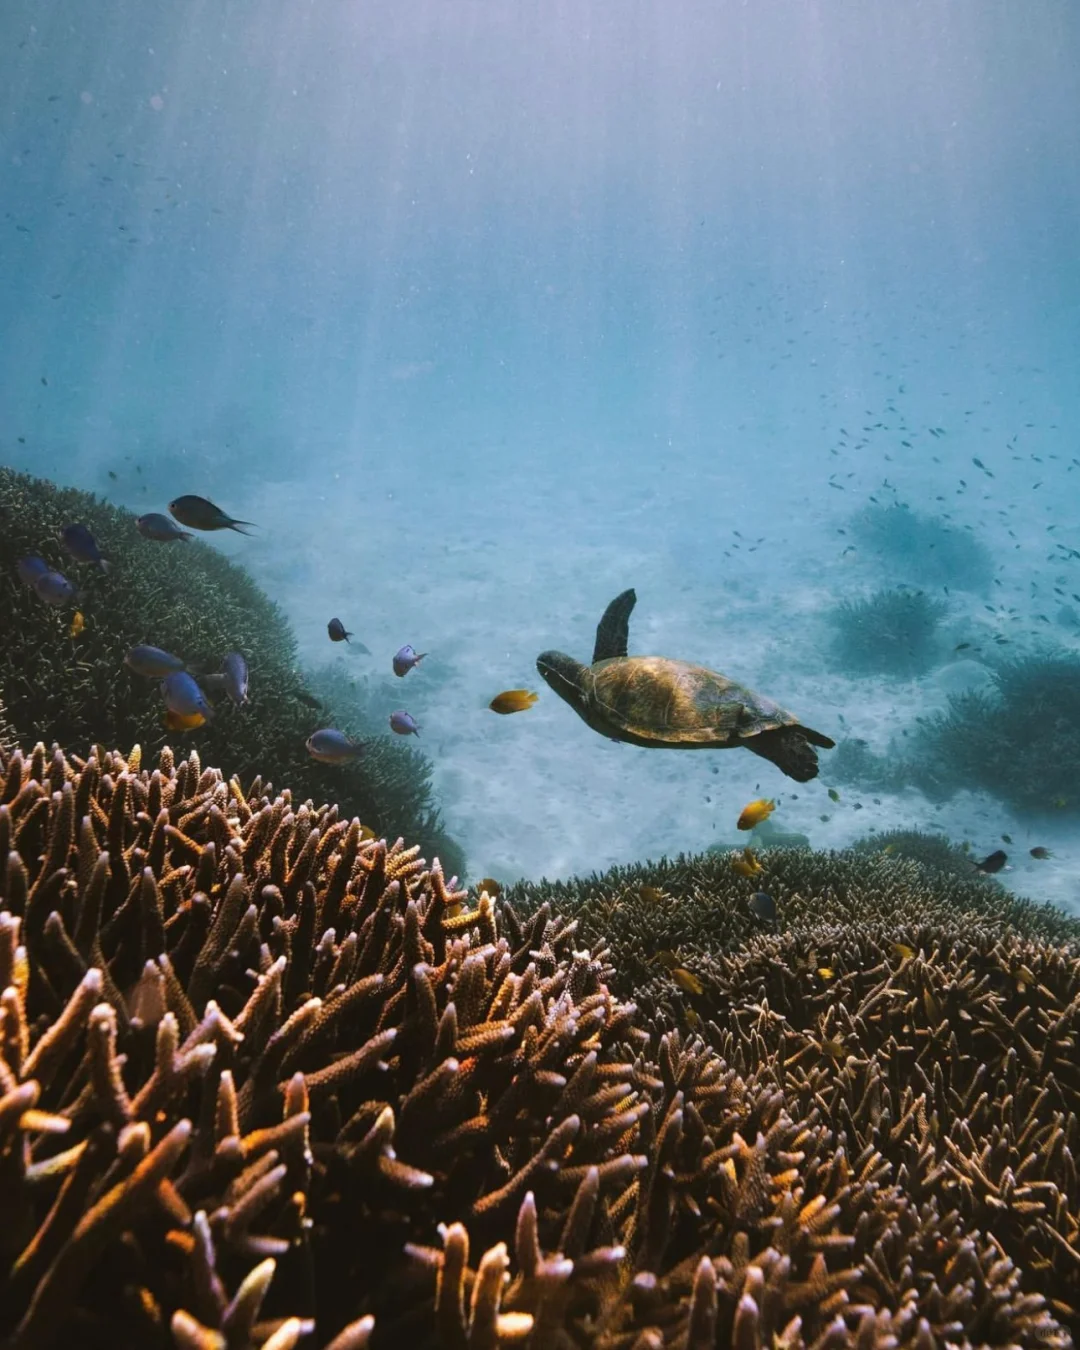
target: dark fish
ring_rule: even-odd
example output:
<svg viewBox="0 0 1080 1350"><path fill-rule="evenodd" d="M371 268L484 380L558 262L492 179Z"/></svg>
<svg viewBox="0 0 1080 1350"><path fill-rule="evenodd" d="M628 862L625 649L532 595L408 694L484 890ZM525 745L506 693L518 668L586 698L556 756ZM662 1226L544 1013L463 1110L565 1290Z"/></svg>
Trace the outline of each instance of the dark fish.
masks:
<svg viewBox="0 0 1080 1350"><path fill-rule="evenodd" d="M352 635L351 631L347 631L339 618L335 617L328 622L327 629L331 641L335 642L339 642L343 641L348 642Z"/></svg>
<svg viewBox="0 0 1080 1350"><path fill-rule="evenodd" d="M196 495L184 495L169 503L169 511L177 521L191 529L203 531L215 531L223 529L232 529L241 534L248 534L249 530L241 527L254 527L252 522L231 518L224 511L209 500Z"/></svg>
<svg viewBox="0 0 1080 1350"><path fill-rule="evenodd" d="M183 659L163 650L150 645L143 644L134 647L127 652L124 659L125 664L138 674L150 678L162 678L170 674L183 671L187 665Z"/></svg>
<svg viewBox="0 0 1080 1350"><path fill-rule="evenodd" d="M403 735L410 734L419 735L419 726L411 714L403 710L398 710L391 714L389 720L390 727L395 733Z"/></svg>
<svg viewBox="0 0 1080 1350"><path fill-rule="evenodd" d="M223 661L222 670L225 690L229 698L238 706L242 706L248 702L249 671L246 660L242 654L234 651L227 654Z"/></svg>
<svg viewBox="0 0 1080 1350"><path fill-rule="evenodd" d="M1002 850L996 850L981 861L973 861L973 865L980 871L986 874L998 873L1005 865L1007 861L1007 853Z"/></svg>
<svg viewBox="0 0 1080 1350"><path fill-rule="evenodd" d="M33 588L40 599L53 606L62 606L74 600L77 593L73 584L59 572L46 570L38 575L32 583Z"/></svg>
<svg viewBox="0 0 1080 1350"><path fill-rule="evenodd" d="M775 921L777 917L776 905L772 896L763 891L758 891L753 894L750 901L751 912L758 918L767 921Z"/></svg>
<svg viewBox="0 0 1080 1350"><path fill-rule="evenodd" d="M86 525L81 523L74 523L65 527L61 536L64 547L76 561L96 565L104 572L108 570L108 563L101 553L92 533Z"/></svg>
<svg viewBox="0 0 1080 1350"><path fill-rule="evenodd" d="M212 718L213 712L202 690L192 675L185 671L178 671L168 675L162 680L160 688L168 711L182 718L189 718L198 714L208 721Z"/></svg>
<svg viewBox="0 0 1080 1350"><path fill-rule="evenodd" d="M45 560L38 555L29 555L18 560L16 566L17 573L21 582L32 589L39 578L50 570Z"/></svg>
<svg viewBox="0 0 1080 1350"><path fill-rule="evenodd" d="M156 542L169 542L177 540L189 540L193 536L188 532L181 529L163 513L147 513L136 518L136 526L143 537Z"/></svg>
<svg viewBox="0 0 1080 1350"><path fill-rule="evenodd" d="M411 645L405 644L393 657L392 664L395 675L403 677L425 657L427 653L417 653Z"/></svg>
<svg viewBox="0 0 1080 1350"><path fill-rule="evenodd" d="M314 732L307 740L306 747L311 757L322 763L333 764L341 764L357 758L362 752L362 745L340 731L331 727Z"/></svg>
<svg viewBox="0 0 1080 1350"><path fill-rule="evenodd" d="M1031 856L1036 859L1042 860L1051 859L1054 855L1050 850L1043 846L1036 846L1029 850Z"/></svg>

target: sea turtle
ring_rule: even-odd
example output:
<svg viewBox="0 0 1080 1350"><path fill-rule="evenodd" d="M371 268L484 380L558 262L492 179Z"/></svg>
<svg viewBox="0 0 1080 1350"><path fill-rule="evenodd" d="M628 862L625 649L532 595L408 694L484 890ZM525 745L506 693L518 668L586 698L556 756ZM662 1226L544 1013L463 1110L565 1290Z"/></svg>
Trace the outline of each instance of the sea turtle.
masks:
<svg viewBox="0 0 1080 1350"><path fill-rule="evenodd" d="M537 658L537 670L554 691L574 708L589 726L609 738L646 747L697 749L744 747L776 764L787 776L804 783L818 775L816 747L833 748L834 740L799 723L796 718L769 700L715 671L671 658L627 655L628 625L637 594L630 588L611 601L598 625L592 665L587 666L558 651L546 651Z"/></svg>

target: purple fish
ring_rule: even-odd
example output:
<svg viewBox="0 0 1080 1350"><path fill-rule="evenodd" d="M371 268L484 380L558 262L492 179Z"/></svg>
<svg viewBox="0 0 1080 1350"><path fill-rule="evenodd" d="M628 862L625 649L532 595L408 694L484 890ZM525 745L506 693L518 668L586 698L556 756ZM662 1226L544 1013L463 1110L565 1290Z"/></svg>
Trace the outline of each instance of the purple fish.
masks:
<svg viewBox="0 0 1080 1350"><path fill-rule="evenodd" d="M136 526L142 536L155 542L169 542L177 540L188 540L193 537L189 532L180 528L168 517L161 513L148 513L137 517Z"/></svg>
<svg viewBox="0 0 1080 1350"><path fill-rule="evenodd" d="M248 702L249 675L247 662L242 654L234 651L224 657L222 670L225 690L231 700L238 706L242 706Z"/></svg>
<svg viewBox="0 0 1080 1350"><path fill-rule="evenodd" d="M198 714L208 721L212 718L213 712L202 690L194 678L187 671L177 671L168 675L162 680L160 688L167 708L171 712L181 717L189 717Z"/></svg>
<svg viewBox="0 0 1080 1350"><path fill-rule="evenodd" d="M95 538L87 526L81 523L74 523L65 527L61 536L64 547L76 561L97 566L104 572L108 571L108 562L101 553Z"/></svg>
<svg viewBox="0 0 1080 1350"><path fill-rule="evenodd" d="M73 584L59 572L47 570L38 575L33 584L34 591L44 602L57 607L71 603L76 598L77 592Z"/></svg>
<svg viewBox="0 0 1080 1350"><path fill-rule="evenodd" d="M357 758L362 752L362 745L335 728L326 728L314 732L307 740L306 747L310 756L319 762L329 764L341 764Z"/></svg>
<svg viewBox="0 0 1080 1350"><path fill-rule="evenodd" d="M413 646L406 644L394 655L392 664L395 675L403 677L425 657L428 653L416 653Z"/></svg>
<svg viewBox="0 0 1080 1350"><path fill-rule="evenodd" d="M329 636L331 641L335 642L339 642L343 641L348 642L353 634L346 630L340 618L334 617L329 622L327 626Z"/></svg>
<svg viewBox="0 0 1080 1350"><path fill-rule="evenodd" d="M36 555L30 555L17 560L17 573L21 582L32 589L39 578L50 570L44 559Z"/></svg>
<svg viewBox="0 0 1080 1350"><path fill-rule="evenodd" d="M396 733L401 735L414 734L419 735L419 726L411 714L403 710L397 710L390 715L389 722L391 729Z"/></svg>

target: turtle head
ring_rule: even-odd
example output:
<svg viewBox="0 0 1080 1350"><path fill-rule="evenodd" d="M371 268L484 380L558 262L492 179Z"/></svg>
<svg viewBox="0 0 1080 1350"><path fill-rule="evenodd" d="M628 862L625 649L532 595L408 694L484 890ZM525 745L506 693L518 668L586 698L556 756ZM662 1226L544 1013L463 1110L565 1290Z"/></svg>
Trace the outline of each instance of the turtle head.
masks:
<svg viewBox="0 0 1080 1350"><path fill-rule="evenodd" d="M545 651L538 656L536 664L539 673L550 687L582 716L586 718L588 697L592 682L591 669L562 652L554 651Z"/></svg>

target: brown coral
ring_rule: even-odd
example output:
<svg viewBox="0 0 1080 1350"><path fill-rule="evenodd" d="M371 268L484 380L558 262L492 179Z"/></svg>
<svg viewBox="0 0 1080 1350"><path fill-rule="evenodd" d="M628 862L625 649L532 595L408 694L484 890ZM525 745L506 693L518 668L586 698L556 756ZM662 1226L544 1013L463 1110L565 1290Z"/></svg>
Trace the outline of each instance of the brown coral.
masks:
<svg viewBox="0 0 1080 1350"><path fill-rule="evenodd" d="M760 976L749 963L726 1025L724 1055L671 1029L650 1057L632 1005L619 1001L603 943L584 951L575 923L542 905L526 922L485 895L461 914L465 894L400 842L364 841L360 823L283 795L271 800L166 752L156 770L101 750L84 763L42 748L0 760L0 855L7 857L0 909L0 1329L16 1350L57 1345L286 1350L306 1336L347 1346L552 1347L867 1346L956 1342L1067 1346L1068 1334L1040 1295L1035 1261L1023 1266L972 1220L986 1179L1006 1202L1036 1194L1053 1244L1073 1242L1043 1182L1072 1158L1068 1121L1042 1136L1045 1170L1006 1177L1005 1153L968 1148L961 1132L948 1188L918 1149L895 1162L884 1146L898 1109L909 1134L924 1127L908 1099L864 1126L864 1144L845 1132L862 1080L832 1073L833 1061L785 1064L771 1008L746 1011ZM1068 1021L1057 1026L1060 1055L1068 1053Z"/></svg>

